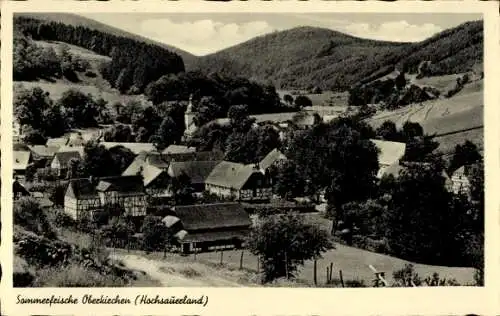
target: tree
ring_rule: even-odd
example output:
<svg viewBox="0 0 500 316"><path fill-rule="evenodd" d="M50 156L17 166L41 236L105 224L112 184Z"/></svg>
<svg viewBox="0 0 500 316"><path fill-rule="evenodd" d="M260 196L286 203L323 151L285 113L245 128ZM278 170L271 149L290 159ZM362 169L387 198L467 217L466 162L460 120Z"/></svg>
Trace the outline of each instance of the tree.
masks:
<svg viewBox="0 0 500 316"><path fill-rule="evenodd" d="M108 149L109 154L113 163L113 168L109 167L113 170L113 175L120 175L134 160L136 156L131 150L123 146L119 145Z"/></svg>
<svg viewBox="0 0 500 316"><path fill-rule="evenodd" d="M108 149L98 143L94 142L89 142L85 144L84 151L83 169L86 174L97 177L111 176L120 174L119 165L116 164L111 154Z"/></svg>
<svg viewBox="0 0 500 316"><path fill-rule="evenodd" d="M176 206L177 205L189 205L194 203L194 197L193 195L194 191L191 184L191 180L187 174L183 173L176 177L171 179L171 189L173 193Z"/></svg>
<svg viewBox="0 0 500 316"><path fill-rule="evenodd" d="M110 129L106 130L103 137L105 142L133 142L134 139L132 130L129 125L118 124L113 126Z"/></svg>
<svg viewBox="0 0 500 316"><path fill-rule="evenodd" d="M287 94L286 93L283 97L283 99L288 105L292 105L294 101L293 97L291 95Z"/></svg>
<svg viewBox="0 0 500 316"><path fill-rule="evenodd" d="M43 91L40 87L35 87L29 90L23 88L14 95L14 114L20 125L26 125L30 126L34 129L43 132L44 131L43 126L44 121L43 112L52 106L52 101L48 92Z"/></svg>
<svg viewBox="0 0 500 316"><path fill-rule="evenodd" d="M199 127L215 119L220 115L222 111L222 107L218 103L215 98L210 96L211 97L202 97L197 107L196 112L194 119L194 123Z"/></svg>
<svg viewBox="0 0 500 316"><path fill-rule="evenodd" d="M160 151L180 140L181 135L179 130L176 124L170 116L166 116L163 120L155 134L152 139L155 145L156 149Z"/></svg>
<svg viewBox="0 0 500 316"><path fill-rule="evenodd" d="M424 132L422 126L418 123L407 121L403 124L402 130L402 134L403 138L407 141L414 139L414 138L424 136Z"/></svg>
<svg viewBox="0 0 500 316"><path fill-rule="evenodd" d="M74 128L83 127L93 127L97 125L97 119L99 116L99 110L98 105L90 94L85 94L79 90L71 88L64 92L61 97L57 102L57 104L66 114L69 126Z"/></svg>
<svg viewBox="0 0 500 316"><path fill-rule="evenodd" d="M394 255L404 259L428 264L445 265L457 265L457 260L461 258L464 245L461 237L464 230L465 207L459 203L453 203L452 196L445 188L445 180L442 174L443 169L432 164L410 164L400 174L390 194L391 198L387 203L386 223L389 246Z"/></svg>
<svg viewBox="0 0 500 316"><path fill-rule="evenodd" d="M462 166L469 165L478 162L482 158L478 150L476 145L468 140L467 140L462 144L456 145L448 170L450 174L454 172L457 169Z"/></svg>
<svg viewBox="0 0 500 316"><path fill-rule="evenodd" d="M388 120L384 122L379 126L376 131L377 136L381 137L383 140L392 141L400 141L401 137L400 133L397 129L396 124L392 121Z"/></svg>
<svg viewBox="0 0 500 316"><path fill-rule="evenodd" d="M312 102L308 97L303 95L300 95L296 97L294 103L297 108L309 107L312 106Z"/></svg>
<svg viewBox="0 0 500 316"><path fill-rule="evenodd" d="M125 247L130 238L135 232L133 224L124 216L111 218L108 225L102 226L99 231L102 237L110 242L112 247Z"/></svg>
<svg viewBox="0 0 500 316"><path fill-rule="evenodd" d="M228 112L228 116L230 123L231 128L235 131L240 132L247 132L251 127L255 120L255 119L249 117L248 106L246 105L234 105L229 108Z"/></svg>
<svg viewBox="0 0 500 316"><path fill-rule="evenodd" d="M288 160L281 165L277 168L276 173L274 187L275 192L281 197L285 199L289 199L295 197L302 196L304 193L305 181L302 174L301 174L300 170L294 162Z"/></svg>
<svg viewBox="0 0 500 316"><path fill-rule="evenodd" d="M33 129L32 127L28 125L25 129L24 131L23 140L24 143L30 145L45 145L47 141L47 139L41 131Z"/></svg>
<svg viewBox="0 0 500 316"><path fill-rule="evenodd" d="M141 229L143 236L143 244L147 251L152 251L156 250L165 249L166 245L169 240L169 233L168 228L164 225L160 216L155 216L147 215L144 219Z"/></svg>
<svg viewBox="0 0 500 316"><path fill-rule="evenodd" d="M252 229L248 238L248 247L253 254L258 255L264 272L263 281L270 282L281 277L294 278L299 266L303 265L306 260L320 258L322 253L333 248L333 244L329 239L327 233L318 228L317 226L305 223L302 217L292 213L287 214L273 215L259 219L259 221Z"/></svg>
<svg viewBox="0 0 500 316"><path fill-rule="evenodd" d="M70 179L78 178L82 176L83 175L83 171L81 159L71 158L69 162L69 171L67 175L67 178Z"/></svg>
<svg viewBox="0 0 500 316"><path fill-rule="evenodd" d="M397 90L402 90L406 85L406 80L404 71L400 71L398 75L395 79L395 86Z"/></svg>

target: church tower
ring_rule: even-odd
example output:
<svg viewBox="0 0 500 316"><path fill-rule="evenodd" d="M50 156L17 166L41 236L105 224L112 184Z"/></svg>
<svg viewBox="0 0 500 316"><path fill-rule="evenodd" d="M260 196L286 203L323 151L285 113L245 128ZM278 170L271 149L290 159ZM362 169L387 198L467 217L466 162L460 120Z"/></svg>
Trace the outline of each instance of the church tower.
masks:
<svg viewBox="0 0 500 316"><path fill-rule="evenodd" d="M184 117L186 130L193 124L195 114L193 111L192 96L193 98L192 93L189 98L189 103L186 110Z"/></svg>
<svg viewBox="0 0 500 316"><path fill-rule="evenodd" d="M192 95L192 93L189 98L189 103L185 112L184 117L185 123L184 140L186 140L190 138L196 130L196 125L195 127L194 120L195 112L193 112Z"/></svg>

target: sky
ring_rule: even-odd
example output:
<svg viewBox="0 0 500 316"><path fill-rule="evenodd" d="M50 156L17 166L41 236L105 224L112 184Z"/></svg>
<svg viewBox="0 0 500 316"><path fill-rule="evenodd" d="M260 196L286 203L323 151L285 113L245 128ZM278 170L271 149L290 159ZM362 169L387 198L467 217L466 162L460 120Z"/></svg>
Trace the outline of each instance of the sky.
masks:
<svg viewBox="0 0 500 316"><path fill-rule="evenodd" d="M372 13L309 13L305 14L285 13L254 13L250 14L240 13L178 13L174 14L152 13L91 13L82 15L100 22L168 44L189 52L195 55L206 55L243 42L257 36L301 26L310 26L326 28L360 37L381 40L408 42L414 42L423 40L437 33L468 21L482 19L480 14L412 14L390 13L386 14Z"/></svg>

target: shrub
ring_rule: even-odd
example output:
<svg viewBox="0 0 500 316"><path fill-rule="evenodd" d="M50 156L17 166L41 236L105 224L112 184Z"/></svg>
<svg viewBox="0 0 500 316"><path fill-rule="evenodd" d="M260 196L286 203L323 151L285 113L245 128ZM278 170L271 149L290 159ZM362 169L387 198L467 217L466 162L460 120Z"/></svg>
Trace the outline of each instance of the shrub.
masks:
<svg viewBox="0 0 500 316"><path fill-rule="evenodd" d="M46 215L40 206L38 202L33 198L29 197L25 197L20 199L15 203L14 208L14 223L23 227L27 230L39 235L44 236L48 238L56 238L56 233Z"/></svg>
<svg viewBox="0 0 500 316"><path fill-rule="evenodd" d="M120 287L127 284L127 280L111 275L104 275L90 269L87 269L78 264L71 264L64 267L50 268L42 269L37 272L37 276L33 286L38 287Z"/></svg>

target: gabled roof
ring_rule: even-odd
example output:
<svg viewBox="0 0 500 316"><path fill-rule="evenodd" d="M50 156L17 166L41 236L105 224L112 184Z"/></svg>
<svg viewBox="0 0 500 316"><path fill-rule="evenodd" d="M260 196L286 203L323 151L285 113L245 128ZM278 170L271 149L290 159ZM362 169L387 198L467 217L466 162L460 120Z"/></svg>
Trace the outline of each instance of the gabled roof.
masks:
<svg viewBox="0 0 500 316"><path fill-rule="evenodd" d="M192 184L200 184L205 183L205 180L220 162L221 161L184 161L182 162L172 161L168 170L170 177L177 177L183 174L187 175L190 179Z"/></svg>
<svg viewBox="0 0 500 316"><path fill-rule="evenodd" d="M55 146L59 147L64 146L67 144L68 140L66 137L60 137L58 138L51 138L47 140L46 145L49 146Z"/></svg>
<svg viewBox="0 0 500 316"><path fill-rule="evenodd" d="M78 179L73 179L69 181L68 188L65 195L78 199L93 199L98 198L97 192L95 189L95 184L91 182L90 178L82 178Z"/></svg>
<svg viewBox="0 0 500 316"><path fill-rule="evenodd" d="M85 151L84 146L60 146L57 152L78 152L82 158L84 157L85 153Z"/></svg>
<svg viewBox="0 0 500 316"><path fill-rule="evenodd" d="M40 157L53 157L55 154L59 149L60 148L56 146L38 145L32 145L34 146L29 146L30 149L33 154Z"/></svg>
<svg viewBox="0 0 500 316"><path fill-rule="evenodd" d="M13 154L13 169L16 170L25 170L28 166L30 161L31 153L30 151L14 151Z"/></svg>
<svg viewBox="0 0 500 316"><path fill-rule="evenodd" d="M255 170L253 165L247 165L226 161L222 161L214 168L205 181L206 184L216 185L228 188L233 188L238 190L242 188L254 172L260 172Z"/></svg>
<svg viewBox="0 0 500 316"><path fill-rule="evenodd" d="M109 177L99 178L99 181L95 189L100 192L104 192L117 191L123 193L133 193L131 192L140 193L144 193L144 187L143 182L141 176L118 176L114 177Z"/></svg>
<svg viewBox="0 0 500 316"><path fill-rule="evenodd" d="M247 227L251 225L251 221L248 213L244 209L242 205L238 203L218 203L214 204L205 204L181 206L177 206L174 208L174 212L181 221L185 230L190 231L194 230L211 229L237 227L245 226Z"/></svg>
<svg viewBox="0 0 500 316"><path fill-rule="evenodd" d="M189 147L181 145L171 145L162 151L162 154L172 154L187 153L191 153L196 151L196 148L192 147Z"/></svg>
<svg viewBox="0 0 500 316"><path fill-rule="evenodd" d="M463 175L467 177L470 176L471 173L473 168L473 165L464 165L459 168L454 172L453 172L452 176Z"/></svg>
<svg viewBox="0 0 500 316"><path fill-rule="evenodd" d="M141 172L143 180L143 183L145 187L149 185L150 184L164 172L166 172L164 170L157 167L153 165L145 164Z"/></svg>
<svg viewBox="0 0 500 316"><path fill-rule="evenodd" d="M132 151L136 155L143 151L147 152L151 152L156 150L154 144L152 143L142 143L122 142L100 142L101 145L108 149L118 146L122 146Z"/></svg>
<svg viewBox="0 0 500 316"><path fill-rule="evenodd" d="M166 162L175 161L222 161L224 158L224 153L221 151L200 151L202 152L181 153L173 154L175 153L169 154L161 155L161 159Z"/></svg>
<svg viewBox="0 0 500 316"><path fill-rule="evenodd" d="M404 156L406 148L406 143L387 141L371 139L380 152L378 157L379 165L391 165L397 162Z"/></svg>
<svg viewBox="0 0 500 316"><path fill-rule="evenodd" d="M57 152L54 157L54 159L57 159L62 167L64 167L68 166L71 159L76 159L81 160L82 158L80 152L76 151L65 151L61 152Z"/></svg>
<svg viewBox="0 0 500 316"><path fill-rule="evenodd" d="M260 162L259 165L262 170L266 170L267 169L276 162L280 160L287 160L286 156L277 149L274 149L266 155Z"/></svg>

